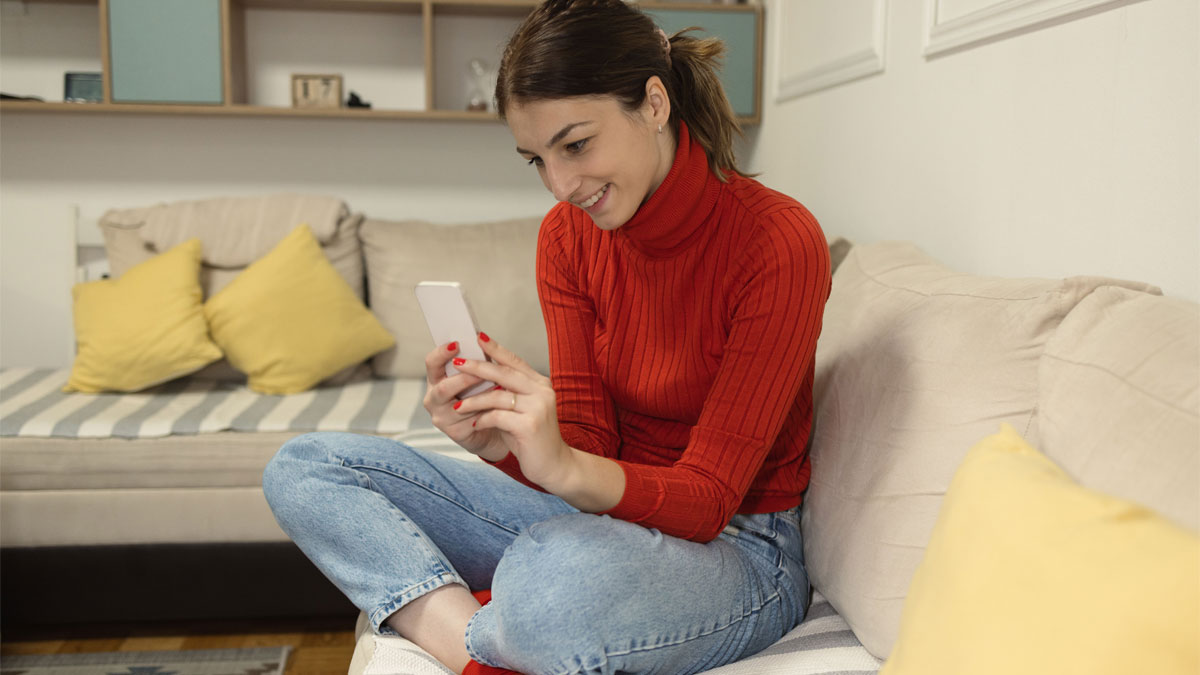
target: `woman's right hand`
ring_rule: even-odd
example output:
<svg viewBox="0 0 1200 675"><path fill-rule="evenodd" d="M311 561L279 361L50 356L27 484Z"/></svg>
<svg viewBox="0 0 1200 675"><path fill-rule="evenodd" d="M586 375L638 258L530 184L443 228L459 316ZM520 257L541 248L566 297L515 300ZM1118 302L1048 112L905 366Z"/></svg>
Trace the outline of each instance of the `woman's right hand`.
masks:
<svg viewBox="0 0 1200 675"><path fill-rule="evenodd" d="M474 423L480 414L462 415L457 413L454 406L459 402L458 395L484 381L480 378L464 373L447 376L445 368L447 363L458 355L459 349L457 342L437 347L425 356L427 383L424 406L429 413L434 425L464 449L489 461L496 462L501 460L510 452L496 429L476 430Z"/></svg>

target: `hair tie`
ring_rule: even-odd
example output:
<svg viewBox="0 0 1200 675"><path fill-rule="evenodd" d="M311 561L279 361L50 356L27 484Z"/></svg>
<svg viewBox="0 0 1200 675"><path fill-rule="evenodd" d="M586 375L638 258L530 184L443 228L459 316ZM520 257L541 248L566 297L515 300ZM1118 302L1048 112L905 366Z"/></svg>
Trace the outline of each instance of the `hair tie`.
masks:
<svg viewBox="0 0 1200 675"><path fill-rule="evenodd" d="M662 41L668 68L672 67L671 55L670 57L671 46L669 38L663 29L659 28L655 30Z"/></svg>

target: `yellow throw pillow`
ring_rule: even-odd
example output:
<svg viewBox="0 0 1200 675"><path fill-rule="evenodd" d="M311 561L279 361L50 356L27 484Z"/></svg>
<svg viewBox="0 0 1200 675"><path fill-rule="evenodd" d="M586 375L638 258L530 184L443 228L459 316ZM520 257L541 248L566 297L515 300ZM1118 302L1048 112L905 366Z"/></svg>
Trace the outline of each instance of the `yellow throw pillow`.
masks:
<svg viewBox="0 0 1200 675"><path fill-rule="evenodd" d="M332 266L307 225L299 225L265 256L248 266L232 282L205 302L204 309L214 341L223 349L231 365L248 375L249 388L267 394L290 394L306 391L322 380L393 345L395 341Z"/></svg>
<svg viewBox="0 0 1200 675"><path fill-rule="evenodd" d="M903 610L898 640L880 675L1087 673L1093 675L1141 673L1193 675L1200 671L1200 537L1143 507L1078 486L1049 459L1028 445L1011 426L1005 424L1000 433L984 439L968 453L949 487L924 558L913 578Z"/></svg>
<svg viewBox="0 0 1200 675"><path fill-rule="evenodd" d="M199 281L201 241L194 238L131 268L119 278L77 284L73 289L73 314L78 352L64 392L137 391L196 371L221 357L221 351L209 338L202 307L202 291Z"/></svg>

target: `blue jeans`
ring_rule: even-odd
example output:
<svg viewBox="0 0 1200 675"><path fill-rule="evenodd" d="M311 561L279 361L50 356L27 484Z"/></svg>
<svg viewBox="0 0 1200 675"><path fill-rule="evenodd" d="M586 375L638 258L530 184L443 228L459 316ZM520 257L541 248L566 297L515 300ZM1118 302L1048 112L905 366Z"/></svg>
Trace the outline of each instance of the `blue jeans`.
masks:
<svg viewBox="0 0 1200 675"><path fill-rule="evenodd" d="M390 632L383 622L407 602L452 582L475 590L491 588L493 601L473 615L464 637L469 654L478 662L528 673L692 673L716 667L765 649L801 621L810 598L796 509L772 514L738 515L717 539L702 545L628 522L580 512L559 498L527 488L491 466L420 451L386 438L335 432L300 435L283 446L264 471L263 489L279 524L312 561L366 614L376 632Z"/></svg>

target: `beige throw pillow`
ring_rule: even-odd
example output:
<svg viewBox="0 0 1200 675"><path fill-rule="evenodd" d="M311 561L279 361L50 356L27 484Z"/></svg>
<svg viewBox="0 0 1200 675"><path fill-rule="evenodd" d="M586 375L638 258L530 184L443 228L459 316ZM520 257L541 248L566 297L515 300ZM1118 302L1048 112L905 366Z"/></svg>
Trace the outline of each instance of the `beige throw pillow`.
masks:
<svg viewBox="0 0 1200 675"><path fill-rule="evenodd" d="M1040 362L1039 432L1043 451L1084 486L1146 505L1193 531L1200 529L1200 304L1121 288L1109 287L1097 289L1071 312L1048 343Z"/></svg>
<svg viewBox="0 0 1200 675"><path fill-rule="evenodd" d="M815 428L811 451L813 474L803 507L806 561L813 583L845 618L869 652L886 658L896 638L904 596L932 531L944 493L966 450L1004 422L1035 443L1039 357L1062 318L1083 298L1100 286L1122 282L1093 278L1058 280L989 278L954 272L905 242L853 246L835 275L816 357Z"/></svg>
<svg viewBox="0 0 1200 675"><path fill-rule="evenodd" d="M396 346L372 358L373 372L380 377L425 377L424 358L434 345L414 294L415 285L424 280L461 282L481 329L543 373L549 373L546 334L536 290L535 266L537 235L541 218L524 219L469 225L438 225L420 221L397 222L367 219L361 229L367 275L369 304L377 317L396 338Z"/></svg>

